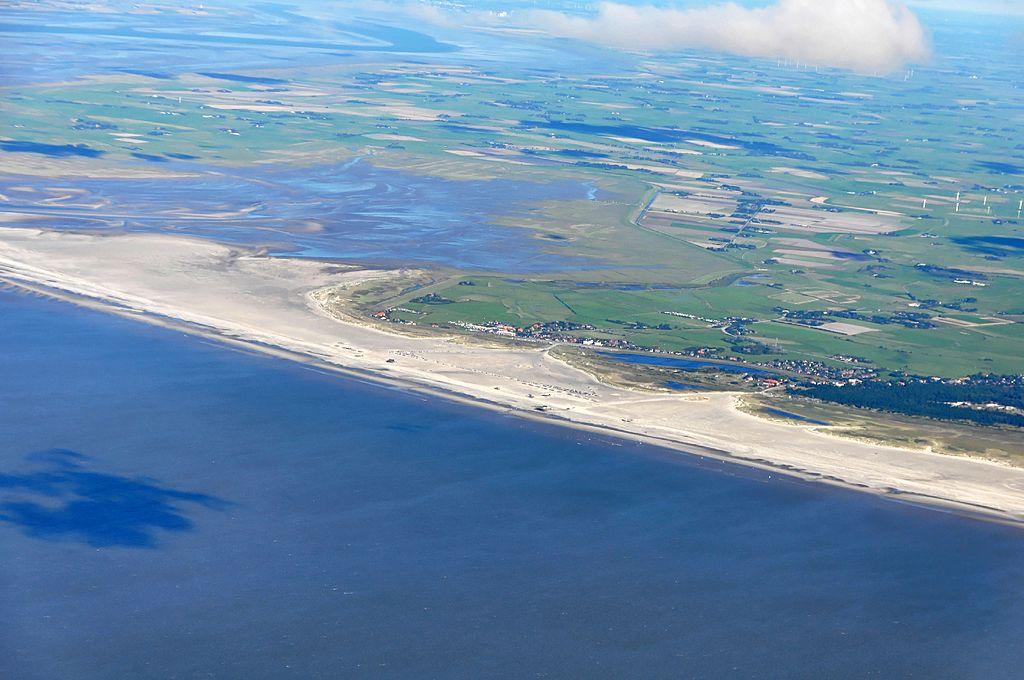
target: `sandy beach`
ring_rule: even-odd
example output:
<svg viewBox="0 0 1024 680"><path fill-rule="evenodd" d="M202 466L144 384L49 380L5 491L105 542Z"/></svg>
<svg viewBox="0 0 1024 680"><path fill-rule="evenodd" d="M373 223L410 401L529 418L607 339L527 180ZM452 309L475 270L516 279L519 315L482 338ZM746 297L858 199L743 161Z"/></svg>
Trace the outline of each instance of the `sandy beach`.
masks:
<svg viewBox="0 0 1024 680"><path fill-rule="evenodd" d="M567 425L641 439L697 455L717 457L793 475L1012 522L1024 522L1024 470L988 461L871 444L832 436L809 425L781 423L741 412L734 393L668 394L634 391L610 386L552 356L548 348L504 348L453 337L413 337L381 330L344 314L333 301L349 286L397 272L344 267L311 260L264 257L251 250L185 237L148 234L102 236L23 229L0 229L0 279L16 286L60 296L150 323L170 325L256 350L318 363L325 367L484 406L557 421Z"/></svg>

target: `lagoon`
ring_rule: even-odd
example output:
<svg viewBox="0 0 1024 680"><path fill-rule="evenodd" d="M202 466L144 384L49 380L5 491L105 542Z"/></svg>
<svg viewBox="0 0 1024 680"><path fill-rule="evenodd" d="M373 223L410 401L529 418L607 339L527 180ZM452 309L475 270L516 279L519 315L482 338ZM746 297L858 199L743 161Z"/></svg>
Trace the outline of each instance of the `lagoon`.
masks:
<svg viewBox="0 0 1024 680"><path fill-rule="evenodd" d="M687 371L717 371L735 374L770 376L777 374L773 371L753 366L671 356L623 352L599 352L600 355L618 362L639 365L646 365L670 368Z"/></svg>

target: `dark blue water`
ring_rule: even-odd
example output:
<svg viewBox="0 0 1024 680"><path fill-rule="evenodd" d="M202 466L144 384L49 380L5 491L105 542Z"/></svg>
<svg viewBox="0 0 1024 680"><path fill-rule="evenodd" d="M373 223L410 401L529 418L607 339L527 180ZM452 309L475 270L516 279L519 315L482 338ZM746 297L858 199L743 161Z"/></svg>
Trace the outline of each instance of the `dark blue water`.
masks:
<svg viewBox="0 0 1024 680"><path fill-rule="evenodd" d="M727 364L703 360L659 355L621 352L600 352L599 355L624 363L665 367L683 370L711 370L729 373L751 375L777 375L772 371L752 366L733 364Z"/></svg>
<svg viewBox="0 0 1024 680"><path fill-rule="evenodd" d="M1024 663L1024 533L812 484L792 483L750 472L351 382L276 360L244 355L188 337L48 301L0 293L0 607L0 678L335 678L632 677L643 678L858 677L986 678L1014 676Z"/></svg>
<svg viewBox="0 0 1024 680"><path fill-rule="evenodd" d="M0 150L10 153L27 153L40 154L53 157L79 156L88 157L97 157L105 153L83 144L67 144L59 145L17 140L5 140L0 142Z"/></svg>
<svg viewBox="0 0 1024 680"><path fill-rule="evenodd" d="M997 174L1012 175L1024 175L1024 166L1014 164L1000 161L978 161L976 164L977 166Z"/></svg>
<svg viewBox="0 0 1024 680"><path fill-rule="evenodd" d="M952 237L951 240L969 250L995 256L1003 256L1024 255L1024 238L1008 236L983 236L972 236Z"/></svg>
<svg viewBox="0 0 1024 680"><path fill-rule="evenodd" d="M664 386L672 390L685 391L698 391L706 389L706 387L672 380L664 381Z"/></svg>
<svg viewBox="0 0 1024 680"><path fill-rule="evenodd" d="M286 84L288 81L276 78L261 77L219 72L201 72L199 75L212 78L234 82L247 83L252 83L268 85L273 85Z"/></svg>

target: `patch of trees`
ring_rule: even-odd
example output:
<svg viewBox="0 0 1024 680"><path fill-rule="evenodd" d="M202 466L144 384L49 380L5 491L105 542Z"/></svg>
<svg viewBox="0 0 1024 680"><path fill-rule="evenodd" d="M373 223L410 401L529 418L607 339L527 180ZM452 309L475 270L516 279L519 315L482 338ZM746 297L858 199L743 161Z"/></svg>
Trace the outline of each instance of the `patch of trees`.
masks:
<svg viewBox="0 0 1024 680"><path fill-rule="evenodd" d="M925 329L934 328L935 324L930 321L931 315L921 312L898 311L891 314L877 313L870 314L849 309L827 310L792 310L776 306L771 311L782 315L784 319L809 326L820 326L829 318L834 318L872 322L880 325L897 324L909 328Z"/></svg>
<svg viewBox="0 0 1024 680"><path fill-rule="evenodd" d="M445 304L450 304L454 302L454 300L441 296L435 293L431 293L426 295L414 298L409 302L420 304L438 305Z"/></svg>
<svg viewBox="0 0 1024 680"><path fill-rule="evenodd" d="M1020 376L973 376L963 381L940 381L928 379L919 379L892 381L871 381L841 385L827 384L788 388L791 393L840 404L945 420L963 420L985 425L1008 425L1024 427L1024 379Z"/></svg>

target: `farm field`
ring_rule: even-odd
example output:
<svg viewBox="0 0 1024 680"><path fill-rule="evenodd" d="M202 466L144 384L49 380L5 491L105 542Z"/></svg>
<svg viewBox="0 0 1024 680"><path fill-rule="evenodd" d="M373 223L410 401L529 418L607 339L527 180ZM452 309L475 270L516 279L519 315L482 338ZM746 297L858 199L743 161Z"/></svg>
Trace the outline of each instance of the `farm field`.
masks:
<svg viewBox="0 0 1024 680"><path fill-rule="evenodd" d="M980 41L970 67L952 60L885 77L796 68L786 63L699 53L668 56L611 54L501 31L457 36L435 26L430 35L397 26L341 26L334 42L305 40L315 58L296 59L292 45L269 43L268 54L230 71L203 66L203 50L243 50L225 37L191 51L185 43L157 68L117 66L69 78L55 65L5 84L0 129L0 215L3 225L106 231L167 231L262 247L273 253L386 266L408 261L433 271L430 287L384 298L360 297L361 310L396 322L446 330L562 324L561 335L579 341L669 352L695 351L817 376L844 369L953 377L981 372L1019 373L1024 312L1024 155L1018 133L1024 123L1024 91L1005 87L1014 57ZM9 8L3 30L15 38L34 10ZM501 69L482 66L478 55L517 45ZM243 19L290 23L297 18L261 8ZM554 72L542 65L555 54L579 67ZM128 30L115 24L89 29L114 39ZM224 25L240 20L239 10L222 9ZM998 34L1000 27L981 23L970 30ZM936 41L958 39L939 25ZM192 20L176 18L179 39Z"/></svg>

